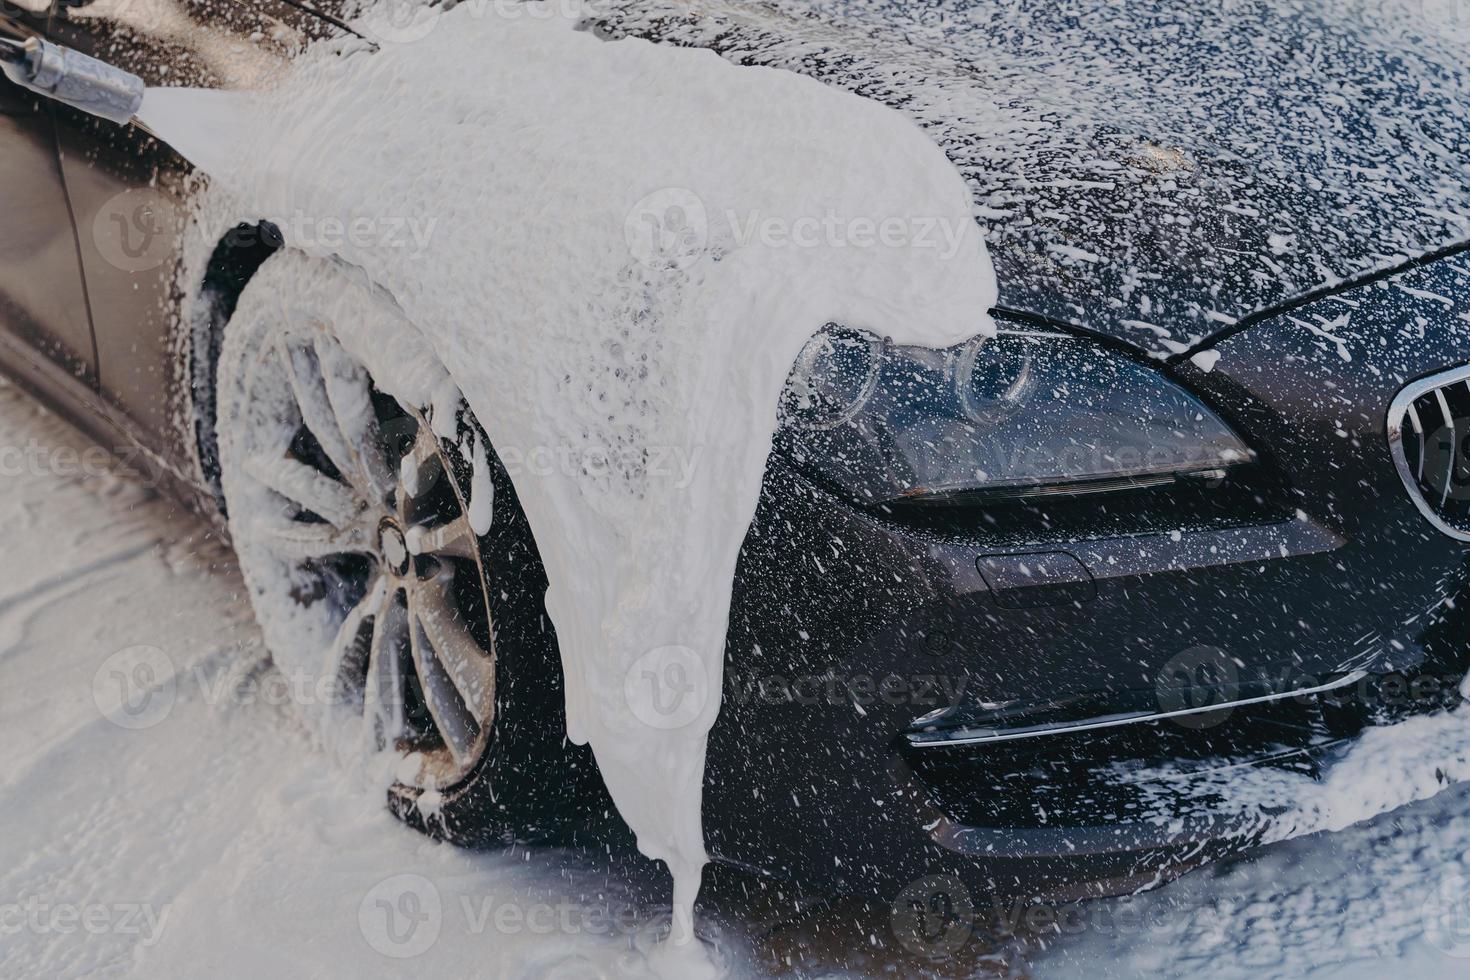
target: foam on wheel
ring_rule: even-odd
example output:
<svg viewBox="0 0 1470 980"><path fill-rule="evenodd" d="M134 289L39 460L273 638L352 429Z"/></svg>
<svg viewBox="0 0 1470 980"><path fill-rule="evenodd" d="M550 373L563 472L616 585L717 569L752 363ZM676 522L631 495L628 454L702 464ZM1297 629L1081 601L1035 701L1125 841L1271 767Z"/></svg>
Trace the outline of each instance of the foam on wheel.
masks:
<svg viewBox="0 0 1470 980"><path fill-rule="evenodd" d="M431 396L424 379L453 375L411 340L419 336L390 299L336 263L284 251L268 260L243 292L225 334L219 363L217 438L229 527L267 644L295 691L315 692L305 710L329 740L351 732L366 753L387 749L398 755L392 799L400 811L454 837L499 837L550 821L585 796L590 757L565 745L560 667L543 603L545 576L513 488L478 420L459 397ZM392 357L381 356L385 339L405 341ZM433 791L432 813L421 813L425 791Z"/></svg>

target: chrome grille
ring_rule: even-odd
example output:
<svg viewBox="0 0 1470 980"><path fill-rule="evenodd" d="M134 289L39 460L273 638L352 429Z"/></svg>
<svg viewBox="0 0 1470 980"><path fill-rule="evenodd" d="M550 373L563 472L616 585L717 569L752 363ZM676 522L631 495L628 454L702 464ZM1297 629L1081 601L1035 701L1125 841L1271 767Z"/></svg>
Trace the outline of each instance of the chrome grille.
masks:
<svg viewBox="0 0 1470 980"><path fill-rule="evenodd" d="M1388 418L1388 437L1396 467L1416 506L1434 526L1456 539L1470 541L1470 365L1421 379L1405 387L1391 403Z"/></svg>

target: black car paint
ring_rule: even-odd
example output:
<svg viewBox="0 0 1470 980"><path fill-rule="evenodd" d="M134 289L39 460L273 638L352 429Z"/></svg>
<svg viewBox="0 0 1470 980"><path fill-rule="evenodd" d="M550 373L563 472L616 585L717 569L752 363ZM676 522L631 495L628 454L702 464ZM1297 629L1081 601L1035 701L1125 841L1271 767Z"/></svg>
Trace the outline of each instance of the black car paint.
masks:
<svg viewBox="0 0 1470 980"><path fill-rule="evenodd" d="M1155 698L1155 682L1172 658L1198 648L1220 649L1261 679L1323 677L1355 667L1411 676L1443 661L1452 675L1465 669L1462 637L1445 649L1437 623L1470 598L1467 550L1426 523L1403 490L1384 439L1384 408L1406 381L1470 359L1470 334L1459 315L1470 311L1470 258L1459 257L1394 276L1266 320L1222 342L1220 362L1207 374L1184 361L1177 373L1230 416L1250 445L1267 448L1280 475L1273 506L1187 513L1145 494L1110 504L1144 520L1162 502L1164 522L1127 533L1048 530L1042 517L998 535L915 529L892 515L859 510L776 464L743 554L729 643L725 704L711 742L707 805L711 813L739 812L740 821L711 823L712 848L747 863L856 890L879 889L942 871L992 890L1072 896L1115 890L1196 864L1266 834L1271 820L1222 807L1192 812L1196 832L1159 834L1150 816L1117 806L1054 806L1048 822L1033 821L1024 812L1047 792L1045 779L1014 800L1027 770L1007 750L969 750L964 784L930 764L937 756L902 748L895 736L933 704L871 696L884 678L898 678L898 691L919 691L926 677L970 680L957 699L959 712L983 718L986 704L1034 701L1037 706L1102 690L1119 706L1132 691ZM977 556L1066 552L1086 570L1086 589L1027 604L1006 601L976 571ZM782 687L752 695L749 680L797 675L869 680L862 702L840 683L837 696L793 697ZM1104 772L1131 757L1098 758L1094 737L1054 737L1046 755L1066 768ZM1351 310L1354 327L1335 344L1303 326ZM1135 758L1157 763L1169 736L1188 733L1156 725ZM1006 795L1014 805L971 825L989 795ZM768 773L757 786L740 772Z"/></svg>
<svg viewBox="0 0 1470 980"><path fill-rule="evenodd" d="M1149 257L1162 309L1174 309L1189 348L1162 360L1153 334L1128 326L1119 272L1059 264L1037 236L1077 242L1075 229L1013 216L991 222L990 239L1002 276L1002 318L1079 329L1168 373L1212 404L1262 456L1259 464L1220 488L1177 488L1072 506L1015 507L1000 520L971 511L941 515L865 507L774 457L736 578L724 707L711 738L705 809L711 853L731 863L844 889L892 892L918 876L946 870L986 890L1098 895L1162 878L1260 837L1260 823L1233 813L1197 814L1197 831L1161 839L1154 824L1115 813L1073 813L1064 829L1071 853L1023 810L986 811L986 780L1025 776L976 752L942 764L902 746L902 733L932 707L973 721L1004 702L1043 711L1069 696L1121 701L1149 691L1169 659L1196 646L1222 647L1253 671L1328 673L1354 665L1411 670L1429 655L1430 610L1465 593L1465 550L1420 519L1398 481L1383 438L1384 407L1406 380L1469 359L1470 267L1442 232L1414 232L1412 253L1364 255L1345 283L1323 286L1308 276L1263 283L1254 256L1264 232L1221 217L1191 247L1144 247L1159 236L1130 204L1106 223L1086 222L1090 249ZM29 98L0 82L0 170L12 258L0 271L6 367L109 445L140 444L170 487L218 518L208 472L209 425L193 428L206 394L209 337L256 263L270 251L259 230L215 249L212 309L181 311L176 256L135 271L105 260L133 217L113 221L115 195L145 186L177 209L187 201L189 167L142 131L119 130ZM147 21L129 26L85 16L85 5L62 5L40 15L9 9L1 23L8 34L40 33L114 61L157 84L246 85L252 66L216 65L188 46L189 32L150 35ZM294 3L217 1L189 8L199 37L233 37L268 66L326 28ZM707 32L624 3L600 6L601 30L732 48L751 28ZM747 48L742 61L784 63L805 30L824 40L857 35L815 18L770 22L794 33L764 55ZM1063 583L998 588L1022 555L1068 570ZM1227 320L1202 327L1200 297L1223 281L1242 286ZM1027 207L1096 216L1097 188L1085 197L1049 191ZM828 61L795 59L789 66L863 91L861 73L828 71ZM1050 760L1086 772L1097 747L1059 742ZM1157 174L1124 170L1118 194L1157 190ZM854 39L856 58L905 50L887 34L876 49ZM1323 337L1342 310L1358 304L1339 342ZM1188 356L1214 344L1222 359L1203 373ZM912 64L934 65L935 49L915 43ZM872 696L885 678L899 678L900 697ZM1228 265L1228 244L1245 237L1242 264ZM901 20L930 5L892 3ZM1399 244L1388 217L1372 227ZM804 696L783 697L799 679Z"/></svg>
<svg viewBox="0 0 1470 980"><path fill-rule="evenodd" d="M0 157L7 214L0 266L0 306L7 330L40 355L50 359L84 384L95 380L96 362L90 322L82 290L82 276L65 187L56 156L55 128L49 106L6 81L0 89ZM0 30L12 38L43 29L44 18L20 9L0 24Z"/></svg>
<svg viewBox="0 0 1470 980"><path fill-rule="evenodd" d="M711 49L737 63L789 69L894 105L922 126L968 180L998 274L1001 306L1112 337L1152 353L1171 356L1217 331L1324 286L1334 286L1470 239L1470 110L1470 22L1441 6L1362 0L1231 0L1204 8L1189 0L1124 3L1090 0L708 0L694 13L678 0L596 0L596 21L606 33Z"/></svg>

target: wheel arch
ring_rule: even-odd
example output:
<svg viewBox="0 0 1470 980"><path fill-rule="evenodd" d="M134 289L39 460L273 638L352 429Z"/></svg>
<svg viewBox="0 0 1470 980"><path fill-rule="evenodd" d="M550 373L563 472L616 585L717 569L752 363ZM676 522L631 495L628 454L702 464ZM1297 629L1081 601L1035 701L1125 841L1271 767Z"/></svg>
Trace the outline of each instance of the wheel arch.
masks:
<svg viewBox="0 0 1470 980"><path fill-rule="evenodd" d="M241 294L265 261L282 248L285 242L277 226L266 220L239 222L213 246L185 317L187 367L186 378L191 401L189 438L196 456L198 472L222 519L227 513L221 482L216 426L217 418L216 375L225 328L235 311Z"/></svg>

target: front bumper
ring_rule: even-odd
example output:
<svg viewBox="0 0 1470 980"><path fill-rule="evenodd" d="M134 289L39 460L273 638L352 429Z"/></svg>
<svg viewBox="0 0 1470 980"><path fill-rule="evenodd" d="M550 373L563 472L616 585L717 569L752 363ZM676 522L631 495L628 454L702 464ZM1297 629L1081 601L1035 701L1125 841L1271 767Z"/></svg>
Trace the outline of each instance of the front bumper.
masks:
<svg viewBox="0 0 1470 980"><path fill-rule="evenodd" d="M1306 787L1329 784L1356 750L1359 730L1456 703L1467 654L1463 617L1470 608L1470 551L1423 520L1399 480L1384 434L1386 408L1407 381L1470 359L1470 263L1456 257L1266 320L1222 343L1214 371L1175 367L1265 458L1272 486L1240 506L1186 515L1099 514L1097 525L993 525L976 512L972 528L927 525L859 509L773 459L737 575L721 715L711 736L705 810L711 852L720 858L826 887L891 895L926 875L952 874L992 895L1075 897L1133 890L1244 847L1332 823L1334 816L1303 814ZM1225 665L1240 690L1298 690L1364 672L1369 678L1329 697L1294 697L1237 711L993 744L918 749L908 736L917 731L987 731L1046 726L1056 719L1138 712L1172 696L1164 681L1204 664ZM1453 778L1453 725L1446 725L1441 745L1423 745L1427 779L1405 782L1406 799Z"/></svg>

